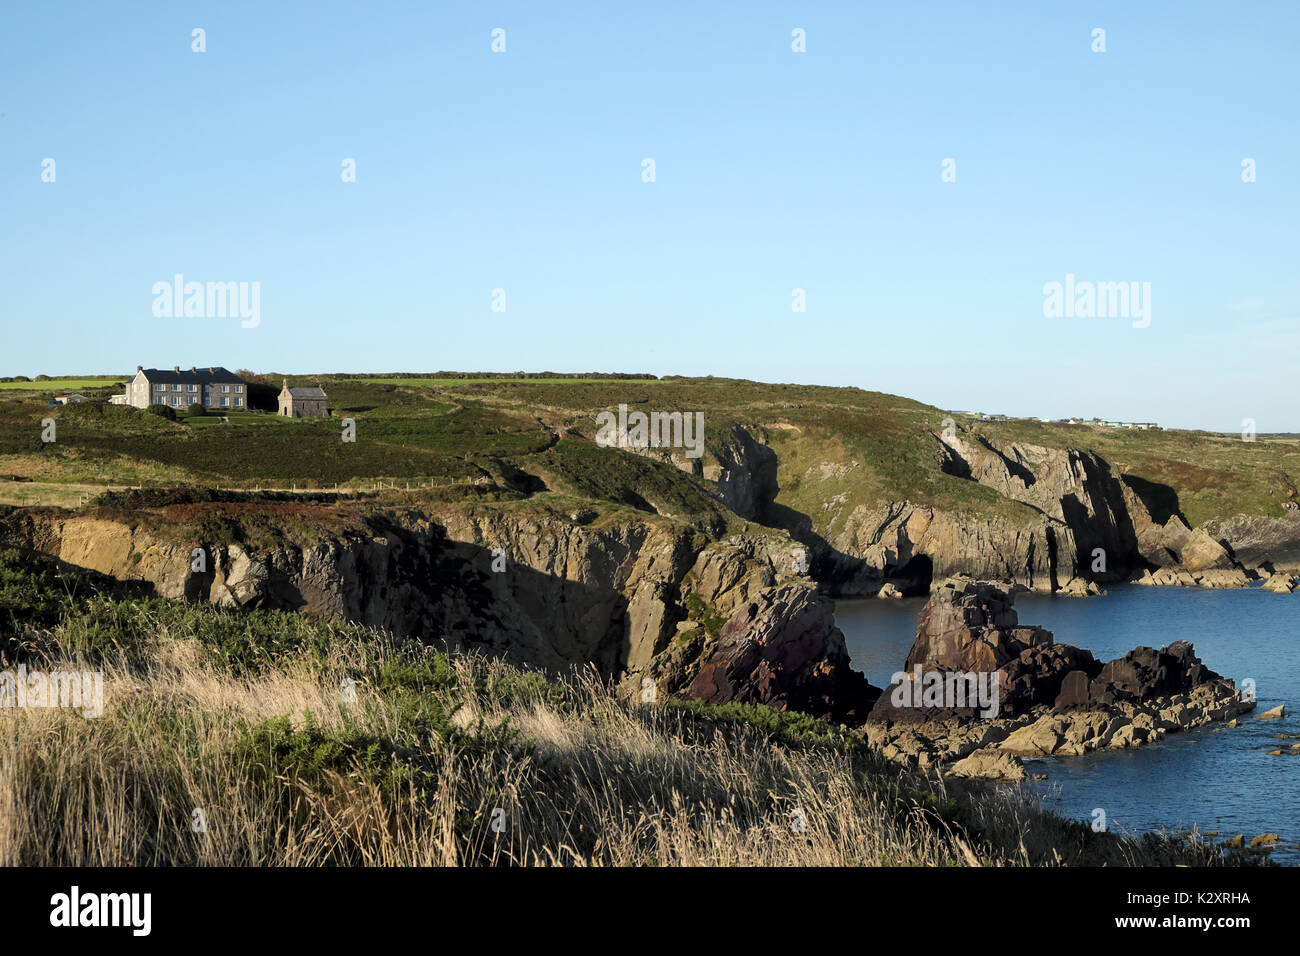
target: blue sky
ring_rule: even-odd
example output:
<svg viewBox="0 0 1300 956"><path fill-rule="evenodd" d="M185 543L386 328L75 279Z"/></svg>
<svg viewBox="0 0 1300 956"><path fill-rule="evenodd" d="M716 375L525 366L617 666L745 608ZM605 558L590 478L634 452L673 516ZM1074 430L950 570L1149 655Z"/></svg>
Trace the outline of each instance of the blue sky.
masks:
<svg viewBox="0 0 1300 956"><path fill-rule="evenodd" d="M1294 378L1300 346L1300 280L1296 267L1300 152L1296 3L1121 3L479 3L226 3L12 4L0 33L0 374L90 373L179 364L285 371L608 370L717 375L882 389L946 407L1054 417L1082 414L1236 431L1247 416L1263 431L1299 430ZM1127 318L1044 318L1043 285L1069 275L1093 282L1151 282L1151 326L1135 329ZM179 273L189 281L260 282L260 325L244 329L236 318L155 318L152 286ZM792 29L806 30L807 53L791 52ZM492 29L506 29L506 53L492 53ZM807 312L792 312L792 289L806 289ZM191 52L193 28L206 30L206 53ZM356 159L356 183L341 182L343 159ZM1241 161L1255 159L1257 182L1242 183ZM941 182L943 159L956 160L957 182ZM1095 27L1106 29L1106 53L1091 52ZM56 160L56 182L41 182L43 159ZM642 159L655 159L656 182L642 182ZM491 311L495 288L506 289L506 312Z"/></svg>

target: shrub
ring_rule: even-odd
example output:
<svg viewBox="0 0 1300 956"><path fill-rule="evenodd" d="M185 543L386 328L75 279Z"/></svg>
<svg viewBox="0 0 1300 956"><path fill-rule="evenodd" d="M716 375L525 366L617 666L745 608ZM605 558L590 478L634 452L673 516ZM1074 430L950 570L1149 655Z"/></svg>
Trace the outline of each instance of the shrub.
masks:
<svg viewBox="0 0 1300 956"><path fill-rule="evenodd" d="M149 413L171 421L176 421L176 415L174 411L170 406L152 403L146 408Z"/></svg>
<svg viewBox="0 0 1300 956"><path fill-rule="evenodd" d="M196 402L188 406L186 413L188 416L195 417L201 417L208 414L207 410L201 402Z"/></svg>

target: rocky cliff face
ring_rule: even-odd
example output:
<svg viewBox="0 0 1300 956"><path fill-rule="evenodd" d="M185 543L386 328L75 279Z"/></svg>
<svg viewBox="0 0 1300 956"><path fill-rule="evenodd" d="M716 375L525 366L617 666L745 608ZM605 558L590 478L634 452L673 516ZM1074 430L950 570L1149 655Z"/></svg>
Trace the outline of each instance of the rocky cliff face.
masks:
<svg viewBox="0 0 1300 956"><path fill-rule="evenodd" d="M828 607L816 601L809 589L787 586L767 590L730 619L722 629L717 646L709 653L689 689L690 696L714 703L759 701L795 710L823 715L833 720L858 723L865 719L880 692L848 666L848 656L842 633L835 626Z"/></svg>
<svg viewBox="0 0 1300 956"><path fill-rule="evenodd" d="M1074 538L1065 523L1046 518L1025 525L1009 519L948 512L904 501L889 502L875 508L860 506L847 516L840 530L827 538L831 553L819 555L819 564L827 568L826 575L839 594L875 594L885 582L893 583L904 593L927 593L931 580L962 573L983 579L1018 583L1035 590L1053 591L1063 583L1057 574L1064 573L1066 582L1075 576L1072 560L1061 569L1061 554L1074 551Z"/></svg>
<svg viewBox="0 0 1300 956"><path fill-rule="evenodd" d="M1240 517L1193 530L1184 523L1170 490L1119 474L1098 454L1022 443L996 445L986 439L952 431L934 435L942 470L952 477L981 485L1023 508L944 510L904 499L858 504L845 514L841 499L832 495L815 515L798 515L780 504L775 480L776 454L735 426L720 457L719 492L734 510L757 521L779 521L811 549L817 578L831 594L852 595L926 594L931 581L958 575L1022 586L1037 591L1077 594L1098 593L1098 583L1141 579L1142 583L1216 587L1245 586L1258 566L1300 567L1300 510L1284 519Z"/></svg>
<svg viewBox="0 0 1300 956"><path fill-rule="evenodd" d="M766 520L768 508L775 499L779 490L777 479L777 455L742 426L733 426L715 452L718 464L705 473L715 478L717 488L725 505L741 517L762 522Z"/></svg>
<svg viewBox="0 0 1300 956"><path fill-rule="evenodd" d="M867 682L849 668L842 636L810 581L789 571L789 538L768 535L738 536L720 542L671 521L632 518L592 527L560 514L505 510L424 512L415 509L377 510L324 521L304 536L278 535L269 540L211 540L178 529L184 526L164 510L149 524L98 516L12 511L0 517L0 541L49 552L63 561L125 579L148 581L162 597L298 611L317 617L349 619L459 649L476 648L552 672L589 664L631 693L677 693L688 692L702 668L720 676L708 699L753 702L843 716L840 689L863 690ZM734 638L764 648L759 658L736 658Z"/></svg>
<svg viewBox="0 0 1300 956"><path fill-rule="evenodd" d="M985 441L951 433L935 436L942 446L943 468L948 474L989 487L1005 498L1028 506L1029 511L1014 518L944 512L895 501L875 509L859 509L831 542L838 552L862 559L885 578L915 575L915 558L924 556L935 579L955 574L1019 584L1037 591L1084 590L1088 581L1123 580L1141 561L1122 483L1101 458L1088 453L1017 443L1001 449Z"/></svg>
<svg viewBox="0 0 1300 956"><path fill-rule="evenodd" d="M956 462L969 473L970 478L1012 500L1028 504L1048 518L1069 528L1072 546L1058 555L1059 562L1072 576L1097 575L1103 580L1121 578L1131 567L1137 555L1133 526L1125 501L1123 485L1105 461L1095 455L1070 449L1060 450L1029 444L1011 444L999 449L984 439L964 439L955 434L940 437ZM1091 572L1097 548L1104 552L1107 565L1103 571Z"/></svg>
<svg viewBox="0 0 1300 956"><path fill-rule="evenodd" d="M1237 515L1227 520L1212 520L1207 522L1203 530L1217 541L1225 541L1238 562L1248 568L1268 567L1293 571L1300 570L1300 510L1289 510L1282 517Z"/></svg>

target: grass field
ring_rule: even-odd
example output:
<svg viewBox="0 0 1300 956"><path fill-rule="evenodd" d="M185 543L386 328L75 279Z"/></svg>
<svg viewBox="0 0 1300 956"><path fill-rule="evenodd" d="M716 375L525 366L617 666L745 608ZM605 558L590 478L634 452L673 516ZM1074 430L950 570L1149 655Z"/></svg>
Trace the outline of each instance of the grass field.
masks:
<svg viewBox="0 0 1300 956"><path fill-rule="evenodd" d="M0 504L27 506L49 506L69 508L77 507L105 491L118 490L124 486L113 486L83 483L29 482L0 481Z"/></svg>
<svg viewBox="0 0 1300 956"><path fill-rule="evenodd" d="M95 377L84 377L54 378L48 381L34 382L0 382L0 390L13 391L58 392L109 387L129 381L132 376L99 376Z"/></svg>
<svg viewBox="0 0 1300 956"><path fill-rule="evenodd" d="M701 483L673 466L593 446L596 413L626 405L632 410L702 412L705 417L705 466L712 465L734 423L767 441L778 457L779 504L811 516L834 498L841 520L859 505L873 508L901 499L938 508L1032 523L1036 513L982 485L943 473L935 436L949 412L904 398L857 389L761 383L719 378L362 376L287 375L290 385L322 385L329 396L330 419L289 422L270 413L235 411L173 422L131 408L97 403L50 408L48 391L112 384L109 379L70 378L48 383L5 383L0 394L0 479L13 473L45 484L112 485L190 484L253 487L361 487L380 478L398 484L536 491L539 484L566 494L637 506L643 484L672 510L704 508ZM1242 513L1281 515L1283 503L1297 494L1300 442L1264 435L1256 442L1202 432L1110 430L1027 421L981 422L957 417L962 427L1003 447L1016 442L1095 451L1120 472L1172 488L1191 523ZM55 420L58 440L42 443L42 421ZM355 442L342 441L344 418L355 422Z"/></svg>

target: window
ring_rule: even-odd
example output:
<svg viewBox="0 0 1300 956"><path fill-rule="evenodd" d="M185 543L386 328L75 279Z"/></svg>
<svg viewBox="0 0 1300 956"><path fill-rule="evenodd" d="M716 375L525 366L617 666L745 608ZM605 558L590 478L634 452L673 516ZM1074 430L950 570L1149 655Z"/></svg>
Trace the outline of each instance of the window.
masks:
<svg viewBox="0 0 1300 956"><path fill-rule="evenodd" d="M198 400L193 396L189 396L187 400L187 404L192 405Z"/></svg>
<svg viewBox="0 0 1300 956"><path fill-rule="evenodd" d="M230 389L230 385L222 385L220 390L224 393L229 393Z"/></svg>
<svg viewBox="0 0 1300 956"><path fill-rule="evenodd" d="M235 385L235 392L242 395L244 387L241 385Z"/></svg>
<svg viewBox="0 0 1300 956"><path fill-rule="evenodd" d="M172 392L180 392L181 388L180 384L172 384Z"/></svg>
<svg viewBox="0 0 1300 956"><path fill-rule="evenodd" d="M160 392L165 391L165 385L161 384L156 384L154 387L155 391Z"/></svg>
<svg viewBox="0 0 1300 956"><path fill-rule="evenodd" d="M193 392L197 391L197 385L191 383L188 387L188 391Z"/></svg>
<svg viewBox="0 0 1300 956"><path fill-rule="evenodd" d="M226 407L229 403L229 399L225 397L221 397L221 405Z"/></svg>
<svg viewBox="0 0 1300 956"><path fill-rule="evenodd" d="M177 396L172 396L171 404L175 406L180 404L180 398Z"/></svg>
<svg viewBox="0 0 1300 956"><path fill-rule="evenodd" d="M242 398L236 397L233 401L234 406L241 406L242 402Z"/></svg>

